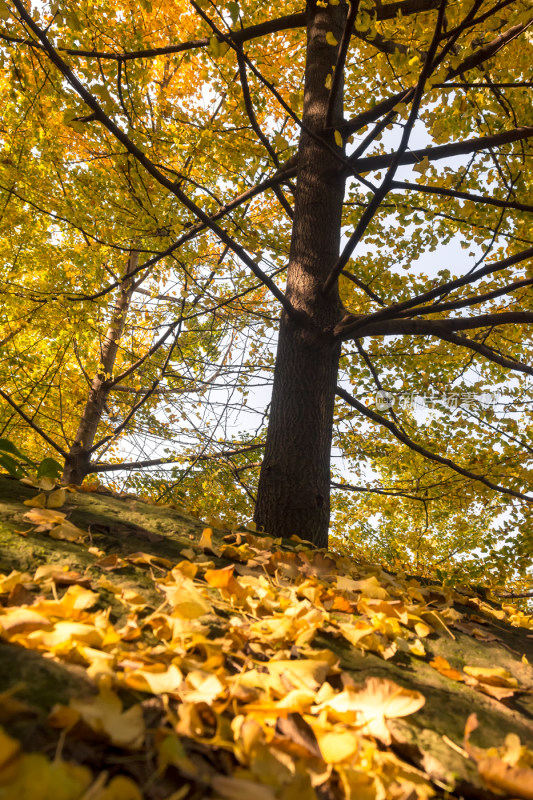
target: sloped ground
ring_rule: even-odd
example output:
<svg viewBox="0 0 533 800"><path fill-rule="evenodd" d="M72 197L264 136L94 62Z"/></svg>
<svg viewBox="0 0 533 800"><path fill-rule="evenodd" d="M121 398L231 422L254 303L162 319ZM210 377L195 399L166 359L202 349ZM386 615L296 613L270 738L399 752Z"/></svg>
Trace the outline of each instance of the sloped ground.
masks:
<svg viewBox="0 0 533 800"><path fill-rule="evenodd" d="M0 781L0 800L175 800L192 798L308 800L346 798L410 800L430 797L533 798L533 618L479 596L466 587L440 587L389 573L380 567L314 551L296 539L282 542L249 531L209 533L201 522L171 508L96 493L43 492L10 479L0 478Z"/></svg>

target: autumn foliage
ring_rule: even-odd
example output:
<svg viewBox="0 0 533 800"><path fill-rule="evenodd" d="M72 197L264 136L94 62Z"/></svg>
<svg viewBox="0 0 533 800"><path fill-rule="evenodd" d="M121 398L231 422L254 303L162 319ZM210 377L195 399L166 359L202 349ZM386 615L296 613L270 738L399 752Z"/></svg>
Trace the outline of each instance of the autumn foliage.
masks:
<svg viewBox="0 0 533 800"><path fill-rule="evenodd" d="M62 511L44 508L32 490L26 500L14 503L9 520L13 539L47 547L47 542L65 543L68 566L62 567L61 556L34 569L0 574L0 662L24 648L45 661L30 661L27 685L12 671L0 698L0 797L4 800L32 797L38 800L201 800L236 800L246 793L261 800L388 799L497 796L530 799L533 782L533 747L528 720L533 671L525 652L533 657L527 631L533 629L533 617L511 605L502 606L464 586L453 588L391 573L379 566L316 550L296 539L283 543L252 531L216 532L191 519L184 535L176 510L160 508L155 519L171 518L181 553L177 563L150 549L134 552L126 543L116 548L121 523L134 501L137 519L152 527L150 508L138 501L69 493ZM30 684L51 661L63 668L59 699L51 700ZM78 518L84 508L86 530L71 523L66 531L63 513ZM103 549L105 522L110 521L110 552ZM57 506L57 492L49 487L43 493ZM75 569L75 559L88 559L86 568ZM4 551L16 559L16 549L9 545Z"/></svg>

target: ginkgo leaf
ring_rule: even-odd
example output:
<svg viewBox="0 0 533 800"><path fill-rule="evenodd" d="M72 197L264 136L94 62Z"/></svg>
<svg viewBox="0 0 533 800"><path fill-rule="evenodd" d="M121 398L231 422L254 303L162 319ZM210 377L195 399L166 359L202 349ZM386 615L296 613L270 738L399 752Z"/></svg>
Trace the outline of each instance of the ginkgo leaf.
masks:
<svg viewBox="0 0 533 800"><path fill-rule="evenodd" d="M440 656L436 656L430 663L431 666L444 676L457 681L464 681L463 675L456 669L452 667L446 659Z"/></svg>
<svg viewBox="0 0 533 800"><path fill-rule="evenodd" d="M35 530L40 531L49 530L59 523L63 522L66 515L62 512L50 509L40 508L35 508L24 514L24 519L38 526Z"/></svg>
<svg viewBox="0 0 533 800"><path fill-rule="evenodd" d="M514 688L518 688L518 681L510 674L508 670L502 667L476 667L467 665L463 668L465 673L474 677L480 682L497 686L504 686Z"/></svg>
<svg viewBox="0 0 533 800"><path fill-rule="evenodd" d="M276 800L276 796L273 790L266 786L245 779L233 778L220 775L216 775L211 782L212 787L223 800L242 800L242 798L247 796L252 797L256 800Z"/></svg>
<svg viewBox="0 0 533 800"><path fill-rule="evenodd" d="M360 736L356 731L339 729L323 733L318 738L319 747L324 761L329 764L336 764L350 758L359 749L360 743Z"/></svg>
<svg viewBox="0 0 533 800"><path fill-rule="evenodd" d="M58 508L62 507L66 500L68 492L66 488L62 488L57 490L53 491L49 494L46 502L46 506L51 509Z"/></svg>
<svg viewBox="0 0 533 800"><path fill-rule="evenodd" d="M334 46L338 45L338 41L337 40L331 31L326 32L326 41L329 45Z"/></svg>
<svg viewBox="0 0 533 800"><path fill-rule="evenodd" d="M117 775L112 778L107 786L95 796L95 800L143 800L141 792L137 784L132 779L125 775Z"/></svg>
<svg viewBox="0 0 533 800"><path fill-rule="evenodd" d="M165 670L157 668L151 670L147 669L138 670L131 672L127 671L124 678L124 682L131 687L141 691L149 691L156 695L168 693L175 693L183 682L183 674L176 665L172 664Z"/></svg>
<svg viewBox="0 0 533 800"><path fill-rule="evenodd" d="M85 539L87 535L85 532L78 528L67 520L64 520L58 525L51 528L49 532L49 536L54 539L63 540L71 542L81 542Z"/></svg>
<svg viewBox="0 0 533 800"><path fill-rule="evenodd" d="M48 618L37 612L27 608L15 608L0 613L0 630L10 637L16 634L27 634L34 630L45 629L49 629L53 627L53 623Z"/></svg>
<svg viewBox="0 0 533 800"><path fill-rule="evenodd" d="M70 702L70 707L79 713L84 722L90 726L94 732L102 735L115 745L134 750L142 746L145 730L142 709L139 704L133 705L124 712L122 702L116 693L102 685L98 696L86 701L74 698Z"/></svg>
<svg viewBox="0 0 533 800"><path fill-rule="evenodd" d="M32 800L49 800L49 798L58 798L58 800L79 800L87 790L92 782L92 777L88 768L77 764L66 763L60 760L50 762L45 755L38 753L22 754L15 764L16 772L7 785L3 785L1 791L2 800L21 800L21 798L32 798Z"/></svg>
<svg viewBox="0 0 533 800"><path fill-rule="evenodd" d="M386 719L401 717L414 713L424 705L425 699L420 692L402 688L389 679L369 678L360 690L347 689L316 707L318 711L325 708L334 713L339 720L357 725L362 733L367 733L378 738L386 744L390 744L391 738L386 723Z"/></svg>
<svg viewBox="0 0 533 800"><path fill-rule="evenodd" d="M423 176L430 166L429 157L426 155L417 163L412 167L413 171L420 173Z"/></svg>
<svg viewBox="0 0 533 800"><path fill-rule="evenodd" d="M47 498L45 493L41 493L36 496L23 501L25 505L36 508L40 508L42 509L46 507L46 502Z"/></svg>
<svg viewBox="0 0 533 800"><path fill-rule="evenodd" d="M282 151L286 150L289 146L289 142L287 141L285 137L278 133L274 138L274 144L277 150Z"/></svg>

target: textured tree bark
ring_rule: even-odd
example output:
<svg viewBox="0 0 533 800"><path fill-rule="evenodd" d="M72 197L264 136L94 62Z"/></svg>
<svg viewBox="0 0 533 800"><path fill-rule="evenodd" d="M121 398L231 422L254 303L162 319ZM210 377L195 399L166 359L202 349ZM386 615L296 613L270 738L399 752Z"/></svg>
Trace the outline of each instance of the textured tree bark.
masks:
<svg viewBox="0 0 533 800"><path fill-rule="evenodd" d="M287 277L287 295L295 309L304 312L302 321L284 312L281 320L270 415L264 459L261 470L255 514L256 523L275 536L297 535L321 547L327 546L330 508L330 456L335 395L340 349L333 342L333 329L343 315L337 288L325 295L320 290L339 253L342 205L344 194L344 180L339 173L339 161L334 152L304 130L299 143L298 168L291 248ZM326 35L330 31L337 41L341 40L346 17L346 4L322 8L312 1L307 6L307 53L303 121L306 129L322 136L325 127L329 100L328 75L332 75L338 49L327 42ZM342 85L333 110L333 122L342 120ZM343 152L335 143L333 134L323 138L340 156Z"/></svg>
<svg viewBox="0 0 533 800"><path fill-rule="evenodd" d="M106 335L102 343L100 353L101 372L97 373L91 383L88 398L81 417L76 435L67 457L62 479L64 484L81 484L83 480L90 470L91 450L110 389L111 381L118 351L118 343L123 331L133 292L133 281L128 277L138 264L139 252L131 251L125 277L120 287Z"/></svg>

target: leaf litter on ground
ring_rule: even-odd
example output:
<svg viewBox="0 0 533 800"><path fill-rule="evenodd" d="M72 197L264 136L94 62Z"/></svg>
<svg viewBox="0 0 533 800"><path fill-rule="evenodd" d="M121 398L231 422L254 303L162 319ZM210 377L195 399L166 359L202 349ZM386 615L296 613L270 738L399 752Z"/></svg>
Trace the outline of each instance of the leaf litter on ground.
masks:
<svg viewBox="0 0 533 800"><path fill-rule="evenodd" d="M245 793L260 800L413 800L449 796L455 790L401 752L389 722L416 714L426 701L406 672L403 686L388 677L357 675L342 667L333 642L387 662L413 656L447 679L500 701L531 689L502 666L455 664L432 652L434 642L472 624L464 609L470 607L478 628L488 618L532 629L533 617L509 605L504 609L474 594L390 573L381 567L312 549L296 537L288 544L244 529L214 543L212 529L207 528L178 564L145 552L119 556L96 551L91 569L85 574L57 566L39 566L34 573L14 571L0 577L0 638L84 673L94 689L89 696L75 696L51 709L45 725L56 752L28 752L11 732L14 722L33 712L13 691L0 696L0 800L172 800L202 798L241 800ZM481 786L498 796L533 798L533 752L510 734L499 747L483 750L469 743L476 721L468 720L464 741L451 744L475 765ZM33 504L25 519L45 531L71 524L57 508L61 496L47 505ZM111 573L128 567L143 570L160 601L155 604L146 591L115 586ZM119 601L124 611L120 620L100 593ZM70 540L84 548L84 532ZM325 634L333 647L323 647Z"/></svg>

